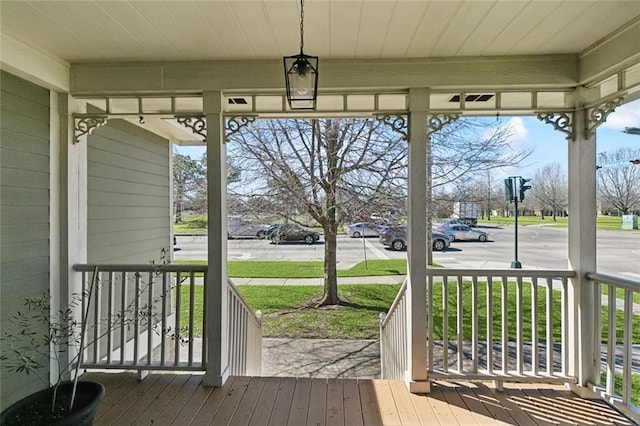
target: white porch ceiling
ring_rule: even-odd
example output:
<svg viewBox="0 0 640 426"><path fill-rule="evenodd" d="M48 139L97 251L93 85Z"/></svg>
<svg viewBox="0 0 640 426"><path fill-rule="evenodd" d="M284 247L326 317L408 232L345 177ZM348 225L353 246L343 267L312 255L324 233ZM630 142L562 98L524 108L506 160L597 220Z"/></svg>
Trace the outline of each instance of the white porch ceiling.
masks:
<svg viewBox="0 0 640 426"><path fill-rule="evenodd" d="M326 59L390 59L561 54L578 54L640 17L640 1L597 0L535 0L523 1L453 0L445 1L307 0L305 4L305 52ZM297 53L299 48L299 4L298 0L156 1L2 1L0 7L2 33L31 47L72 64L94 62L136 61L174 61L274 59Z"/></svg>

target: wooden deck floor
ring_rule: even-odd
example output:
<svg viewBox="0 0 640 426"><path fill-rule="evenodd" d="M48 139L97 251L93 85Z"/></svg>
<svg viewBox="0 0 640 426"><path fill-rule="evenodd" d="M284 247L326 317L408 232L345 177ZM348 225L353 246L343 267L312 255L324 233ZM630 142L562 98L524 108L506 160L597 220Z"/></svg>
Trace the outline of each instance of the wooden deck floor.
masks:
<svg viewBox="0 0 640 426"><path fill-rule="evenodd" d="M342 425L346 426L395 425L480 425L503 424L532 425L567 424L606 425L633 425L630 421L603 402L581 399L559 386L505 384L505 392L498 392L486 383L435 383L429 396L411 395L401 381L350 379L323 379L266 377L232 377L222 388L206 388L201 386L202 376L186 374L152 374L139 383L134 373L89 373L82 378L103 383L107 389L106 397L101 404L95 420L95 425L277 425Z"/></svg>

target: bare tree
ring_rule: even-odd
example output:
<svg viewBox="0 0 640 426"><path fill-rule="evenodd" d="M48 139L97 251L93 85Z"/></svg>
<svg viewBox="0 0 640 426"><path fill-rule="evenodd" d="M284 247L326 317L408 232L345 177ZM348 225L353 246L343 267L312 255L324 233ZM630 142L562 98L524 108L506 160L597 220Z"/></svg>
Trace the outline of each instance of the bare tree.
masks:
<svg viewBox="0 0 640 426"><path fill-rule="evenodd" d="M537 169L534 175L532 186L525 199L525 206L532 208L540 208L543 219L545 212L550 211L553 221L556 221L557 214L566 211L568 204L568 184L567 175L565 171L559 163L550 163Z"/></svg>
<svg viewBox="0 0 640 426"><path fill-rule="evenodd" d="M394 211L403 217L406 212L407 180L408 166L407 143L380 121L372 119L282 119L278 120L259 120L232 136L228 144L228 153L242 173L241 180L229 187L234 194L243 193L270 197L280 205L280 212L292 220L288 212L305 213L315 220L324 230L325 247L324 260L325 275L323 296L317 305L338 304L336 266L336 237L338 226L343 217L361 218L373 212ZM477 175L488 170L517 164L529 155L529 151L513 152L508 144L509 128L494 121L463 119L455 123L449 131L432 135L434 187L444 187L448 184L459 183L473 174Z"/></svg>
<svg viewBox="0 0 640 426"><path fill-rule="evenodd" d="M627 214L636 209L640 209L640 166L632 164L630 161L640 157L640 149L635 149L623 147L611 153L601 153L598 160L601 166L598 171L597 179L599 196L602 202L618 210L623 214Z"/></svg>
<svg viewBox="0 0 640 426"><path fill-rule="evenodd" d="M316 306L333 305L340 303L337 292L336 258L337 236L342 200L359 200L362 204L391 196L406 196L407 144L380 121L369 119L285 119L279 120L258 120L228 141L228 151L243 171L241 181L232 187L236 193L242 190L257 194L272 194L277 190L289 209L307 213L323 228L325 244L324 249L324 294Z"/></svg>
<svg viewBox="0 0 640 426"><path fill-rule="evenodd" d="M465 186L475 176L482 176L487 171L516 165L523 161L531 154L532 150L515 151L510 145L509 140L511 129L508 123L491 119L474 118L458 119L441 130L431 135L432 159L432 184L434 188L451 184L458 186ZM485 198L479 193L476 198Z"/></svg>

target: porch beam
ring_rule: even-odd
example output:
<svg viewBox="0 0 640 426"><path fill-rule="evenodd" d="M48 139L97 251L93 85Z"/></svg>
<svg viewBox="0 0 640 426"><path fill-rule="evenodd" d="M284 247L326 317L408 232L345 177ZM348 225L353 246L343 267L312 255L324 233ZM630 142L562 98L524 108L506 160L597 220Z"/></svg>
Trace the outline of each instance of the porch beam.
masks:
<svg viewBox="0 0 640 426"><path fill-rule="evenodd" d="M585 85L594 83L628 67L640 62L640 29L640 19L636 19L628 24L619 32L602 40L583 52L579 56L579 83Z"/></svg>
<svg viewBox="0 0 640 426"><path fill-rule="evenodd" d="M408 338L408 378L409 388L412 393L428 393L430 389L427 376L426 353L427 347L426 276L427 254L427 205L428 174L429 136L427 123L429 102L429 90L422 88L409 90L409 170L408 193L408 224L407 228L408 248L407 258L409 275L408 310L407 320Z"/></svg>
<svg viewBox="0 0 640 426"><path fill-rule="evenodd" d="M467 88L497 89L501 88L524 89L559 88L575 87L578 79L578 61L576 55L541 55L537 56L440 58L405 60L322 60L319 84L321 90L342 91L346 89L353 91L374 89L406 89L410 87L430 87L434 89L450 89L463 90ZM284 90L281 60L247 60L243 61L195 61L152 63L99 63L75 64L71 66L71 93L77 96L140 93L199 93L203 90L236 91L250 90L254 92Z"/></svg>
<svg viewBox="0 0 640 426"><path fill-rule="evenodd" d="M206 353L207 370L204 379L204 386L223 386L229 375L228 360L227 293L227 228L226 179L226 146L224 142L224 126L222 110L222 93L218 91L212 91L203 93L203 107L206 117L207 135L206 139L207 151L208 231L208 265L207 280L205 284L205 331L208 335Z"/></svg>
<svg viewBox="0 0 640 426"><path fill-rule="evenodd" d="M568 290L569 330L570 341L568 346L569 360L569 375L576 377L579 386L584 387L590 382L596 382L598 372L594 367L594 359L597 355L594 348L594 329L596 325L594 307L594 297L593 284L585 275L596 270L596 146L595 132L588 131L588 109L579 106L573 114L573 140L568 140L569 212L569 268L575 271L576 275L570 281Z"/></svg>

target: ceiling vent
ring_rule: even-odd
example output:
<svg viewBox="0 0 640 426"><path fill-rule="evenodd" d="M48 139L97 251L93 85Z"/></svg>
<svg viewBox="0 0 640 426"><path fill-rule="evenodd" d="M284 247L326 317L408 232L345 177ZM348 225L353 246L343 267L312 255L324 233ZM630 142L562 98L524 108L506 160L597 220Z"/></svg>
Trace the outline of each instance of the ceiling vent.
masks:
<svg viewBox="0 0 640 426"><path fill-rule="evenodd" d="M230 98L228 99L228 103L232 105L247 105L248 103L246 99L242 97L233 97L235 98Z"/></svg>
<svg viewBox="0 0 640 426"><path fill-rule="evenodd" d="M493 98L496 95L492 94L468 94L466 95L465 96L465 102L469 103L470 102L486 102ZM460 95L453 95L449 101L450 102L456 102L456 103L460 102Z"/></svg>

